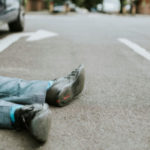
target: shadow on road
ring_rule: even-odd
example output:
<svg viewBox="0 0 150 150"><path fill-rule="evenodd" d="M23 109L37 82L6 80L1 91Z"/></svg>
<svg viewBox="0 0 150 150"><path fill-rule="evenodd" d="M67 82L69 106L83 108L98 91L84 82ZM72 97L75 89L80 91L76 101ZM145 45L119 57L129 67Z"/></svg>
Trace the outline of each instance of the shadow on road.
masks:
<svg viewBox="0 0 150 150"><path fill-rule="evenodd" d="M0 39L1 39L10 34L13 34L7 30L0 30Z"/></svg>
<svg viewBox="0 0 150 150"><path fill-rule="evenodd" d="M20 131L20 132L13 130L12 131L8 130L0 130L0 138L4 140L1 141L0 148L1 149L6 149L6 147L9 149L15 150L16 149L21 149L25 147L25 149L30 150L34 150L42 146L44 146L44 144L43 143L39 143L32 137L31 136L28 132L24 131ZM6 145L7 142L7 147ZM13 148L12 146L13 144Z"/></svg>

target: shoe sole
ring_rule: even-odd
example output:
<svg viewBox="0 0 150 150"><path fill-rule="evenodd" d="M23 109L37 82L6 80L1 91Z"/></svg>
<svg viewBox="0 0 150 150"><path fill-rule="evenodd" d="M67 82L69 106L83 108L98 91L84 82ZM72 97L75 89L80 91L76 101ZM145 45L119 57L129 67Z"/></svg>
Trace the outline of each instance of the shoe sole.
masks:
<svg viewBox="0 0 150 150"><path fill-rule="evenodd" d="M40 142L42 142L43 143L47 141L48 136L51 124L51 110L50 112L49 108L47 104L42 105L44 106L40 106L44 108L41 109L41 111L39 111L33 119L31 123L30 132L34 138Z"/></svg>
<svg viewBox="0 0 150 150"><path fill-rule="evenodd" d="M56 101L56 105L60 107L62 107L69 104L73 99L75 97L79 95L82 91L84 87L85 76L84 73L84 66L82 65L80 65L78 69L79 69L79 73L77 79L73 83L66 86L63 90L63 91L60 92Z"/></svg>
<svg viewBox="0 0 150 150"><path fill-rule="evenodd" d="M60 92L58 96L58 99L56 101L56 105L60 107L62 107L70 103L73 98L72 87L71 89L72 86L71 85L66 87L63 89L64 90Z"/></svg>

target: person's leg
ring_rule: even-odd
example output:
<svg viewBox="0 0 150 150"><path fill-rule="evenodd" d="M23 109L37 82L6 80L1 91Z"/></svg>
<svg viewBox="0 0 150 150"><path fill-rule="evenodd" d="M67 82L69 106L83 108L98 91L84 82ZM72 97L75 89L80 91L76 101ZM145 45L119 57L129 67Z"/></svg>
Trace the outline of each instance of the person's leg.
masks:
<svg viewBox="0 0 150 150"><path fill-rule="evenodd" d="M3 100L17 103L22 104L26 104L41 103L45 103L45 100L47 89L50 88L53 83L52 81L43 81L35 80L29 81L15 78L11 78L5 77L0 76L0 101L1 99Z"/></svg>
<svg viewBox="0 0 150 150"><path fill-rule="evenodd" d="M22 107L22 105L18 105L8 102L1 100L0 103L0 128L12 129L13 128L11 119L14 120L14 116L12 112L12 118L11 115L11 109L13 108L15 112L15 109Z"/></svg>
<svg viewBox="0 0 150 150"><path fill-rule="evenodd" d="M43 102L45 102L49 104L50 105L60 106L60 107L64 106L68 104L78 95L82 92L84 85L85 76L84 71L84 67L85 66L81 65L80 66L65 77L49 81L40 81L38 80L28 81L20 79L14 78L0 77L0 100L3 99L3 100L17 103L22 104L45 103Z"/></svg>
<svg viewBox="0 0 150 150"><path fill-rule="evenodd" d="M41 142L45 142L47 139L50 127L51 119L51 113L47 104L39 104L29 105L23 106L25 105L20 105L9 102L8 102L1 100L0 103L0 128L13 129L21 130L25 129L29 131L32 136L37 140Z"/></svg>

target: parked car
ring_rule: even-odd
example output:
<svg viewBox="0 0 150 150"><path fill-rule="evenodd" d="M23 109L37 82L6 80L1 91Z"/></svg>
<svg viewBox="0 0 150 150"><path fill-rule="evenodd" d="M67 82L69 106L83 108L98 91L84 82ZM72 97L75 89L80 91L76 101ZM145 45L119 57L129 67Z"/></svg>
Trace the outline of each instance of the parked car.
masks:
<svg viewBox="0 0 150 150"><path fill-rule="evenodd" d="M63 1L57 0L51 0L50 3L51 8L50 6L50 12L56 13L65 12L69 12L70 11L75 12L76 10L76 5L69 0L61 0Z"/></svg>
<svg viewBox="0 0 150 150"><path fill-rule="evenodd" d="M14 32L15 30L15 32L19 31L23 31L24 29L24 17L25 13L23 5L24 5L22 0L0 0L0 24L3 23L8 23L9 29L9 30Z"/></svg>
<svg viewBox="0 0 150 150"><path fill-rule="evenodd" d="M71 12L75 12L76 10L76 5L69 0L67 1L66 2L66 3L68 6Z"/></svg>
<svg viewBox="0 0 150 150"><path fill-rule="evenodd" d="M116 13L120 12L121 7L120 0L103 0L102 7L102 11L105 13Z"/></svg>
<svg viewBox="0 0 150 150"><path fill-rule="evenodd" d="M103 7L101 3L97 4L97 8L96 6L98 12L101 12Z"/></svg>
<svg viewBox="0 0 150 150"><path fill-rule="evenodd" d="M55 13L64 12L65 12L65 6L63 5L55 5L54 8L53 12Z"/></svg>

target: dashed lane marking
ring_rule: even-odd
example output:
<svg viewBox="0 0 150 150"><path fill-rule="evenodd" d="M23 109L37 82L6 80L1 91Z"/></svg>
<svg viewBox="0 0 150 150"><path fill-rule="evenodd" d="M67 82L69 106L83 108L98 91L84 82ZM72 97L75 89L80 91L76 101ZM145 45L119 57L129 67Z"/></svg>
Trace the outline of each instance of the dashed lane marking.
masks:
<svg viewBox="0 0 150 150"><path fill-rule="evenodd" d="M119 38L118 41L124 44L130 48L135 52L141 56L142 56L148 60L150 60L150 53L148 51L137 44L127 39L123 38Z"/></svg>

